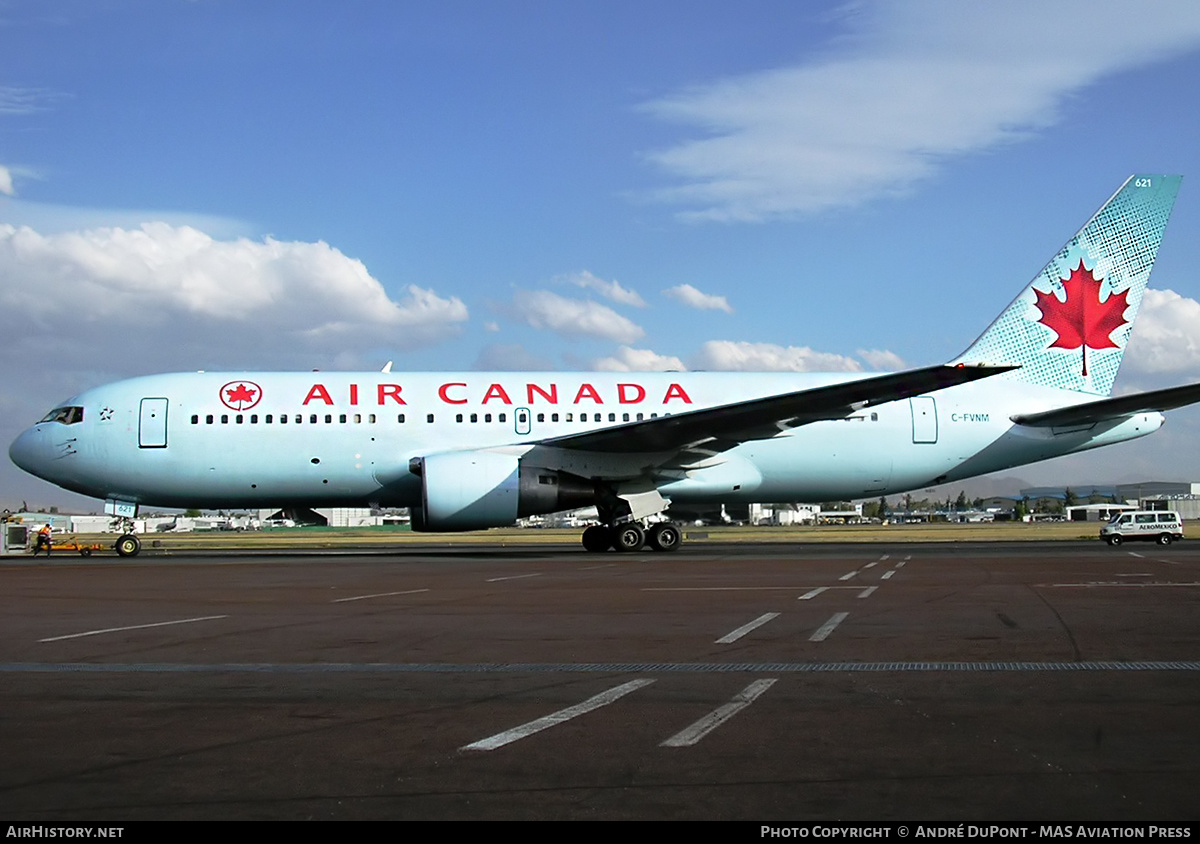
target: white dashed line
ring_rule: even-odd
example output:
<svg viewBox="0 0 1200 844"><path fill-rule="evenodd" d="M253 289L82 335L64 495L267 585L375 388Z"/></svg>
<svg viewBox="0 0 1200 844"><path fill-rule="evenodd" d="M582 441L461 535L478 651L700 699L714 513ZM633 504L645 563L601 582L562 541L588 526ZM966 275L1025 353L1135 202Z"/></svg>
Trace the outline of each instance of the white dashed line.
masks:
<svg viewBox="0 0 1200 844"><path fill-rule="evenodd" d="M753 682L734 697L731 702L718 708L675 735L662 742L660 746L667 747L682 747L694 745L719 726L748 706L775 683L776 679L764 679Z"/></svg>
<svg viewBox="0 0 1200 844"><path fill-rule="evenodd" d="M825 591L827 591L833 587L821 586L822 587L817 587L804 594L799 596L798 600L809 600L815 597Z"/></svg>
<svg viewBox="0 0 1200 844"><path fill-rule="evenodd" d="M865 589L857 595L857 598L862 599L869 597L872 593L878 589L878 586L870 586Z"/></svg>
<svg viewBox="0 0 1200 844"><path fill-rule="evenodd" d="M581 703L465 746L459 749L466 751L490 751L527 737L586 713L611 703L636 690L653 683L654 679L640 679L628 682L593 697Z"/></svg>
<svg viewBox="0 0 1200 844"><path fill-rule="evenodd" d="M485 582L491 583L517 579L520 579L541 576L543 573L529 573L526 574L507 576L488 579Z"/></svg>
<svg viewBox="0 0 1200 844"><path fill-rule="evenodd" d="M835 614L810 637L809 641L814 642L820 642L825 640L844 619L848 616L849 612L840 612Z"/></svg>
<svg viewBox="0 0 1200 844"><path fill-rule="evenodd" d="M217 615L215 616L199 617L177 620L138 625L101 629L41 639L37 641L45 643L110 633L152 628L211 620L225 619L228 615Z"/></svg>
<svg viewBox="0 0 1200 844"><path fill-rule="evenodd" d="M853 578L858 574L858 570L856 570L839 577L839 581L846 581Z"/></svg>
<svg viewBox="0 0 1200 844"><path fill-rule="evenodd" d="M881 580L887 580L891 578L895 574L896 570L894 569L886 572L881 576Z"/></svg>
<svg viewBox="0 0 1200 844"><path fill-rule="evenodd" d="M350 602L375 598L405 595L422 593L430 591L428 588L411 590L371 594L342 598L333 600L332 603Z"/></svg>
<svg viewBox="0 0 1200 844"><path fill-rule="evenodd" d="M728 644L733 642L750 632L778 617L781 613L774 612L767 613L748 623L736 629L725 636L718 639L715 643L722 644Z"/></svg>

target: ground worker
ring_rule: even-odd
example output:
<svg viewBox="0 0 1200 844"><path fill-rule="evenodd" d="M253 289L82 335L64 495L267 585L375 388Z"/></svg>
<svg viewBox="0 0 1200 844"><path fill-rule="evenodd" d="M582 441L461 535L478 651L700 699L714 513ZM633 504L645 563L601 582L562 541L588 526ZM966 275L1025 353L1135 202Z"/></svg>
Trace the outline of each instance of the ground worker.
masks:
<svg viewBox="0 0 1200 844"><path fill-rule="evenodd" d="M34 554L35 558L40 551L44 549L48 558L51 554L52 544L52 526L47 522L37 533Z"/></svg>

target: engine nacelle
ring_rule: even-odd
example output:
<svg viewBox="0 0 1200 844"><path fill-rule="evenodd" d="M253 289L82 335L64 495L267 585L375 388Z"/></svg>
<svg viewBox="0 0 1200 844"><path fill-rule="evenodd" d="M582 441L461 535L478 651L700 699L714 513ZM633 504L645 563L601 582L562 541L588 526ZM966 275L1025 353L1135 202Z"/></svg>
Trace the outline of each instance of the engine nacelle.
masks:
<svg viewBox="0 0 1200 844"><path fill-rule="evenodd" d="M409 469L422 478L422 506L412 510L412 526L415 531L463 531L510 525L521 517L580 507L595 503L593 485L584 479L560 471L523 466L518 456L481 451L467 451L437 454L412 460Z"/></svg>

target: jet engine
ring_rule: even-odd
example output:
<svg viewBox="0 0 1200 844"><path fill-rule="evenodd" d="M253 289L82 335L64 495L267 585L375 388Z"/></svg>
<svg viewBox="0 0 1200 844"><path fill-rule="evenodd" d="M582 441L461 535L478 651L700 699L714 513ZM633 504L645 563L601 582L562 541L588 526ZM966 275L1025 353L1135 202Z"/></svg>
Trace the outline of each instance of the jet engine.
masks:
<svg viewBox="0 0 1200 844"><path fill-rule="evenodd" d="M591 505L595 502L594 486L584 478L559 471L523 465L519 456L480 451L465 451L436 454L411 460L409 470L421 478L422 487L421 506L412 510L412 528L417 531L466 531L513 524L520 517L553 512Z"/></svg>

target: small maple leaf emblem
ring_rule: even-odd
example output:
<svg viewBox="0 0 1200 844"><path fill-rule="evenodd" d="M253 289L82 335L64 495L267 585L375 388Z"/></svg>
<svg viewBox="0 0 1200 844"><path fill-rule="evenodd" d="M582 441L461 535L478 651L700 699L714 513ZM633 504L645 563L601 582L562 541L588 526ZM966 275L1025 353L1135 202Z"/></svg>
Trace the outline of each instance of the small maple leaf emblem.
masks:
<svg viewBox="0 0 1200 844"><path fill-rule="evenodd" d="M1090 346L1093 350L1119 347L1111 338L1112 332L1126 324L1124 313L1128 306L1128 290L1119 293L1111 293L1105 301L1100 302L1099 293L1103 279L1095 277L1093 271L1085 268L1081 260L1069 278L1062 280L1062 287L1066 294L1066 301L1061 301L1052 293L1045 293L1035 288L1036 306L1043 314L1038 321L1056 333L1057 337L1047 348L1080 349L1083 357L1082 376L1087 376L1086 348Z"/></svg>
<svg viewBox="0 0 1200 844"><path fill-rule="evenodd" d="M249 409L257 405L261 399L262 393L261 388L256 383L247 381L234 381L224 385L219 392L222 403L231 409L240 411Z"/></svg>

